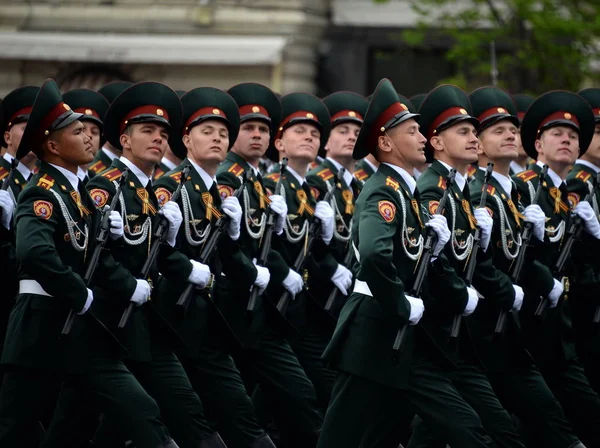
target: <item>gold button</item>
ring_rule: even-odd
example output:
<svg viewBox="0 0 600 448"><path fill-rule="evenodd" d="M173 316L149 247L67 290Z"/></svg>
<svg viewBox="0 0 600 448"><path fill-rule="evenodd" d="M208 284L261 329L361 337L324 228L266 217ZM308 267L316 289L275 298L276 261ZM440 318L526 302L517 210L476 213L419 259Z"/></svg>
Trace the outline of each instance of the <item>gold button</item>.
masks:
<svg viewBox="0 0 600 448"><path fill-rule="evenodd" d="M162 109L157 109L156 113L157 115L162 117L163 115L164 117L164 113Z"/></svg>
<svg viewBox="0 0 600 448"><path fill-rule="evenodd" d="M503 108L499 108L497 109L498 113L506 113L506 110Z"/></svg>
<svg viewBox="0 0 600 448"><path fill-rule="evenodd" d="M218 115L220 115L220 110L218 109L213 109L213 114Z"/></svg>
<svg viewBox="0 0 600 448"><path fill-rule="evenodd" d="M357 112L351 111L347 114L351 117L356 117L356 113Z"/></svg>
<svg viewBox="0 0 600 448"><path fill-rule="evenodd" d="M573 116L569 113L565 113L564 116L565 119L570 120L572 117Z"/></svg>
<svg viewBox="0 0 600 448"><path fill-rule="evenodd" d="M255 113L261 112L260 111L259 107L255 106L252 107L252 112Z"/></svg>
<svg viewBox="0 0 600 448"><path fill-rule="evenodd" d="M63 107L67 110L71 110L70 106L68 104L64 103L63 102Z"/></svg>
<svg viewBox="0 0 600 448"><path fill-rule="evenodd" d="M459 111L460 113L466 115L467 113L467 111L463 108L462 107Z"/></svg>
<svg viewBox="0 0 600 448"><path fill-rule="evenodd" d="M401 106L405 111L409 109L408 108L405 104L401 103L400 104Z"/></svg>
<svg viewBox="0 0 600 448"><path fill-rule="evenodd" d="M307 118L312 119L314 118L314 115L311 113L307 113L306 116Z"/></svg>

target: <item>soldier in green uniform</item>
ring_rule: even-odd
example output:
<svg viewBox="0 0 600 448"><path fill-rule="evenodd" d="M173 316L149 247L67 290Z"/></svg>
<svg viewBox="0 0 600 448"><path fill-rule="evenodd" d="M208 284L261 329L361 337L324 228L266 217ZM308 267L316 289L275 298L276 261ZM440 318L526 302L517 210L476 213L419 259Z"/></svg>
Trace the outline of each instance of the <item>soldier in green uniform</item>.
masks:
<svg viewBox="0 0 600 448"><path fill-rule="evenodd" d="M172 147L178 157L184 159L182 164L159 179L154 186L160 203L169 200L178 185L184 167L190 166L190 173L184 184L179 202L184 213L184 222L179 234L178 247L191 259L198 260L205 244L213 235L216 223L224 215L230 219L225 235L220 239L212 259L201 260L211 266L203 265L206 273L216 275L214 300L208 289L196 290L183 318L175 303L187 285L164 279L160 283L156 300L160 308L173 324L187 344L178 354L192 384L203 402L209 420L221 434L229 447L275 447L259 424L251 401L231 354L233 336L229 325L245 326L246 322L243 315L245 308L244 297L252 287L265 289L270 279L268 268L253 265L242 249L247 245L241 236L242 210L238 198L230 195L221 199L216 179L217 169L234 143L240 126L238 106L232 97L222 90L209 87L202 87L190 91L181 97L183 108L183 141L172 141ZM234 279L235 292L226 304L221 303L223 292L219 296L216 291L231 291L232 285L227 279ZM234 304L239 312L232 315L231 308ZM223 315L215 306L215 302L222 306ZM220 283L227 283L224 289Z"/></svg>
<svg viewBox="0 0 600 448"><path fill-rule="evenodd" d="M110 104L103 95L98 92L88 89L74 89L64 94L63 97L66 103L70 105L74 112L82 114L81 122L84 124L84 131L92 140L92 152L96 158L100 149L103 146L104 140L102 133L103 119ZM85 185L89 179L88 170L89 166L82 166L78 171L78 176Z"/></svg>
<svg viewBox="0 0 600 448"><path fill-rule="evenodd" d="M574 254L571 288L569 295L577 353L583 365L588 379L596 391L600 393L600 348L598 344L600 326L593 320L600 303L590 291L595 291L600 280L600 262L597 250L591 250L598 245L596 240L585 233L581 242ZM578 92L591 106L594 113L596 126L594 136L586 152L576 162L566 180L569 200L573 207L586 198L587 194L592 194L590 202L595 213L598 217L600 199L595 191L598 187L597 176L600 171L600 89L590 88Z"/></svg>
<svg viewBox="0 0 600 448"><path fill-rule="evenodd" d="M33 149L41 160L40 169L20 195L16 212L16 253L19 264L19 296L10 317L2 363L6 369L0 394L0 444L4 446L39 447L37 426L40 415L52 399L51 395L63 374L87 404L95 406L127 427L132 438L139 447L177 447L160 419L158 408L118 358L122 348L102 324L89 314L95 295L82 280L87 254L93 250L100 219L91 199L76 175L77 167L92 160L91 140L83 131L80 115L73 112L63 101L56 83L50 79L42 85L33 105L16 157L20 158ZM115 296L128 297L135 293L137 282L131 274L116 263L108 251L103 251L93 281L104 284ZM70 309L83 316L76 319L69 337L60 338L62 327ZM123 235L119 213L115 212L110 217L111 240Z"/></svg>
<svg viewBox="0 0 600 448"><path fill-rule="evenodd" d="M518 152L519 154L517 158L511 162L510 171L511 176L515 175L526 170L529 163L533 162L524 150L520 137L520 133L517 133L516 142L517 140ZM526 111L535 98L526 94L518 94L513 96L515 102L517 106L519 124L519 128Z"/></svg>
<svg viewBox="0 0 600 448"><path fill-rule="evenodd" d="M480 122L479 170L470 186L473 206L480 206L484 185L484 170L488 162L494 162L494 170L486 191L486 206L494 222L490 245L481 255L477 275L486 287L479 290L483 297L473 315L468 318L469 327L479 358L498 397L507 410L517 415L524 427L535 437L534 442L549 447L569 447L578 443L560 405L548 387L525 347L518 317L523 301L523 289L511 281L510 270L521 249L521 236L524 222L529 222L543 228L545 216L538 205L530 205L523 211L516 187L511 180L509 173L511 162L518 157L517 136L518 130L517 109L512 97L503 90L493 87L484 87L471 93L470 98L474 115ZM530 256L525 263L520 283L529 279L538 279L550 274L547 268ZM504 331L500 335L495 333L498 317L501 311L509 312Z"/></svg>
<svg viewBox="0 0 600 448"><path fill-rule="evenodd" d="M433 256L425 286L441 298L455 291L456 285L448 279L452 270L441 252L451 236L443 215L434 215L426 225L418 202L419 192L411 173L416 163L423 163L426 138L419 132L418 115L411 113L399 98L391 82L385 78L379 84L370 102L354 151L355 158L360 159L371 151L381 163L378 170L365 185L356 203L351 241L358 260L354 290L344 306L331 341L323 356L338 372L319 443L322 448L373 446L372 437L382 438L400 426L407 427L415 412L441 437L453 446L470 447L493 446L493 442L485 432L477 415L463 400L442 370L452 364L438 348L429 334L419 323L424 311L423 300L409 295L416 265L422 254L426 227L430 227L438 238L432 250ZM398 331L406 325L406 336L398 351L392 348ZM463 307L467 296L464 290Z"/></svg>
<svg viewBox="0 0 600 448"><path fill-rule="evenodd" d="M89 177L92 178L97 174L105 170L110 167L113 160L121 156L122 152L118 148L113 146L110 142L105 141L92 162L89 167L88 172ZM106 98L109 103L112 103L117 96L134 83L123 81L115 81L110 83L109 83L98 90L98 92ZM105 117L101 117L102 121Z"/></svg>
<svg viewBox="0 0 600 448"><path fill-rule="evenodd" d="M163 84L152 82L137 83L122 92L111 104L104 121L104 133L110 144L123 150L123 157L114 160L109 169L91 179L87 186L96 207L100 209L111 202L116 192L116 182L125 170L129 170L129 176L121 191L118 209L121 210L124 236L113 249L114 258L133 274L140 273L154 241L156 227L160 218L167 221L166 243L160 247L158 257L150 275L150 281L156 284L159 272L168 279L179 283L190 282L203 288L206 284L208 275L204 266L174 249L182 217L179 207L174 201L165 201L160 209L156 195L152 189L150 176L154 167L163 156L170 133L179 128L182 114L181 103L176 93ZM105 284L97 283L93 288L98 300L98 313L131 353L125 363L142 385L157 402L166 423L178 444L183 447L197 447L208 448L225 446L220 436L206 423L202 404L172 349L180 345L178 337L154 305L135 296L128 300L120 296L122 307L108 306L110 297ZM58 408L65 409L62 416L49 431L55 430L57 439L64 439L69 432L71 420L80 420L84 405L81 401L73 403L66 398L64 403L59 401ZM130 436L128 428L113 420L107 419L106 424L101 426L96 440L99 446L107 446L102 438L110 434L110 424L119 427L124 436ZM137 305L123 328L116 327L130 301Z"/></svg>
<svg viewBox="0 0 600 448"><path fill-rule="evenodd" d="M513 177L524 204L531 203L539 181L539 174L544 163L548 166L548 175L541 186L539 204L545 215L545 226L537 237L544 243L537 243L529 249L535 258L552 270L558 258L565 232L571 221L571 213L578 215L584 222L586 232L596 239L600 238L600 225L588 201L581 201L572 209L569 204L567 187L565 183L568 173L578 156L582 156L588 148L594 133L594 115L588 103L576 94L564 91L554 91L545 94L534 101L525 115L521 127L521 136L524 148L530 157L537 159L537 163L528 170ZM576 355L571 323L570 301L568 297L569 278L552 278L569 273L553 273L524 284L525 298L520 317L526 345L549 386L561 404L576 433L587 446L599 446L600 440L597 429L600 425L600 399L590 386ZM541 298L548 300L550 309L541 316L534 315ZM565 288L568 294L563 297Z"/></svg>

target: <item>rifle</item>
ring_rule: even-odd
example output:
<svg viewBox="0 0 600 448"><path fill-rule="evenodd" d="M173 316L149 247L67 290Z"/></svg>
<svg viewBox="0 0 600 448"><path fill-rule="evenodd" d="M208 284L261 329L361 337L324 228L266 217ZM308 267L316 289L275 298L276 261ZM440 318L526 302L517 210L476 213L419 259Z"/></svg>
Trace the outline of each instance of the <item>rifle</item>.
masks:
<svg viewBox="0 0 600 448"><path fill-rule="evenodd" d="M338 288L334 286L331 291L325 304L324 309L325 311L330 312L338 293ZM343 262L343 265L348 268L352 261L354 257L352 248L348 244L346 255Z"/></svg>
<svg viewBox="0 0 600 448"><path fill-rule="evenodd" d="M273 231L274 231L275 219L275 214L271 209L267 213L267 221L259 250L259 254L256 265L263 266L266 264L271 247ZM259 293L259 287L253 287L247 304L246 311L250 315L254 310ZM280 176L277 182L274 190L274 194L278 194L283 176L287 168L288 159L287 157L282 159L280 166Z"/></svg>
<svg viewBox="0 0 600 448"><path fill-rule="evenodd" d="M434 248L438 238L436 233L431 227L427 228L426 238L423 249L416 271L417 273L412 287L408 295L415 297L420 297L423 284L433 253ZM456 174L456 170L452 168L446 178L446 189L438 205L436 214L443 214L446 207L455 178ZM393 344L393 350L397 352L402 346L406 336L408 323L399 329Z"/></svg>
<svg viewBox="0 0 600 448"><path fill-rule="evenodd" d="M480 249L481 239L481 231L480 227L477 227L474 234L474 238L472 250L465 271L466 271L464 279L467 286L471 286L476 265L478 250ZM489 162L486 169L479 208L485 208L487 200L487 188L492 175L494 164ZM452 328L450 335L451 338L457 338L460 331L462 316L459 314L454 317Z"/></svg>
<svg viewBox="0 0 600 448"><path fill-rule="evenodd" d="M209 264L216 251L219 243L225 232L226 227L229 223L230 217L224 214L216 221L214 229L213 227L209 238L204 245L199 255L198 260L200 263ZM192 293L196 287L196 285L192 283L188 283L185 289L175 304L184 311L187 310L192 297ZM244 189L245 182L249 177L251 172L246 172L245 176L242 180L240 186L232 196L239 199ZM210 281L206 287L210 288L212 281Z"/></svg>
<svg viewBox="0 0 600 448"><path fill-rule="evenodd" d="M115 194L113 196L109 208L102 211L101 222L95 240L96 244L89 260L85 274L83 279L87 287L90 285L92 280L103 250L108 240L110 229L110 223L109 218L112 211L116 210L122 189L126 182L130 171L126 168L122 173L119 179ZM71 309L61 331L61 335L68 336L77 317L77 315L73 309Z"/></svg>
<svg viewBox="0 0 600 448"><path fill-rule="evenodd" d="M321 224L318 219L313 219L309 226L307 240L306 238L304 250L299 253L292 267L293 270L297 272L301 272L310 253L314 244L318 238L320 230ZM283 315L285 315L288 306L291 299L291 294L285 289L276 306L278 311ZM323 198L324 201L329 202L333 196L336 188L331 188ZM337 180L341 182L343 174L343 170L339 170L337 174Z"/></svg>
<svg viewBox="0 0 600 448"><path fill-rule="evenodd" d="M522 242L520 252L515 260L509 275L513 284L518 284L524 264L526 252L532 237L533 228L533 224L529 222L525 222L521 238ZM531 204L537 204L546 175L547 177L548 167L545 164L539 176L539 182L533 200ZM504 311L501 311L496 324L495 333L499 335L503 333L508 312Z"/></svg>
<svg viewBox="0 0 600 448"><path fill-rule="evenodd" d="M155 231L153 237L154 239L151 246L148 257L141 270L140 277L143 279L150 279L150 272L158 256L160 248L166 241L169 222L163 215L161 218ZM182 170L177 189L173 194L170 200L176 202L177 202L181 193L181 190L188 176L191 169L190 165L186 164ZM131 302L123 313L118 325L118 328L123 329L126 325L133 311L135 304Z"/></svg>

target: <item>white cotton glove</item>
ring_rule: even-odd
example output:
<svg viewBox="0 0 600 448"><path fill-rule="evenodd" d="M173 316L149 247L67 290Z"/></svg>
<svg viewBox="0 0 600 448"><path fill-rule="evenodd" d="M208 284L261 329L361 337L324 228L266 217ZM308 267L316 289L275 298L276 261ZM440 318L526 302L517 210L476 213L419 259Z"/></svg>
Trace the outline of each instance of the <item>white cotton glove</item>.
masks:
<svg viewBox="0 0 600 448"><path fill-rule="evenodd" d="M552 308L556 307L561 296L564 290L564 287L562 283L556 279L552 279L554 280L554 285L551 291L548 296L548 301L549 299L550 303L549 307Z"/></svg>
<svg viewBox="0 0 600 448"><path fill-rule="evenodd" d="M348 296L348 290L352 283L352 272L339 263L337 268L331 279L334 284L340 291L343 295Z"/></svg>
<svg viewBox="0 0 600 448"><path fill-rule="evenodd" d="M493 225L493 220L486 208L478 208L474 210L474 215L477 221L477 224L480 229L480 246L484 253L486 252L490 242Z"/></svg>
<svg viewBox="0 0 600 448"><path fill-rule="evenodd" d="M89 309L91 306L94 299L92 290L88 288L87 289L87 296L85 305L79 313L76 314L81 315L82 315L86 313Z"/></svg>
<svg viewBox="0 0 600 448"><path fill-rule="evenodd" d="M167 234L167 242L171 247L175 246L177 234L182 223L183 219L179 206L176 202L172 201L167 201L164 205L160 210L159 213L165 217L169 223L169 226Z"/></svg>
<svg viewBox="0 0 600 448"><path fill-rule="evenodd" d="M222 211L230 218L229 223L227 229L228 234L231 239L235 241L239 239L240 235L240 228L242 216L242 209L238 199L234 196L230 196L223 200L222 207Z"/></svg>
<svg viewBox="0 0 600 448"><path fill-rule="evenodd" d="M437 235L437 241L433 250L433 256L437 257L443 249L445 245L449 240L451 235L448 227L446 218L442 215L438 214L433 214L431 218L426 224L427 227L431 227Z"/></svg>
<svg viewBox="0 0 600 448"><path fill-rule="evenodd" d="M325 244L329 245L333 236L334 221L335 221L334 213L329 203L323 201L319 201L316 206L314 216L321 221L321 236Z"/></svg>
<svg viewBox="0 0 600 448"><path fill-rule="evenodd" d="M524 297L524 293L523 289L519 286L513 284L513 288L515 293L515 298L511 309L517 312L521 309L523 303Z"/></svg>
<svg viewBox="0 0 600 448"><path fill-rule="evenodd" d="M137 285L135 290L133 294L129 300L134 303L138 306L142 305L148 301L151 295L152 290L150 284L146 280L136 279Z"/></svg>
<svg viewBox="0 0 600 448"><path fill-rule="evenodd" d="M211 272L209 266L205 264L199 262L195 260L190 260L193 267L191 272L188 277L187 281L195 285L200 289L205 288L209 282L211 276Z"/></svg>
<svg viewBox="0 0 600 448"><path fill-rule="evenodd" d="M423 315L425 309L424 304L422 300L405 294L405 297L410 304L410 309L409 324L414 325L418 324Z"/></svg>
<svg viewBox="0 0 600 448"><path fill-rule="evenodd" d="M295 295L302 291L304 284L303 280L301 275L290 269L289 273L283 281L283 286L295 299Z"/></svg>
<svg viewBox="0 0 600 448"><path fill-rule="evenodd" d="M477 291L473 288L471 287L467 287L468 295L468 301L463 311L462 315L464 316L468 316L472 314L475 310L478 304L479 299Z"/></svg>
<svg viewBox="0 0 600 448"><path fill-rule="evenodd" d="M525 208L523 213L525 217L525 222L529 222L533 224L533 233L536 238L540 241L544 242L545 227L545 223L546 217L540 206L536 204L532 204Z"/></svg>
<svg viewBox="0 0 600 448"><path fill-rule="evenodd" d="M10 229L12 219L14 211L15 206L13 202L9 192L6 190L0 190L0 222L5 229Z"/></svg>
<svg viewBox="0 0 600 448"><path fill-rule="evenodd" d="M574 209L574 213L580 217L584 222L584 227L586 232L591 235L596 239L600 239L600 225L594 211L591 206L589 202L583 201L577 204Z"/></svg>
<svg viewBox="0 0 600 448"><path fill-rule="evenodd" d="M276 216L274 227L274 230L277 235L280 235L283 231L288 210L287 205L283 197L279 195L273 195L268 198L271 200L270 208Z"/></svg>
<svg viewBox="0 0 600 448"><path fill-rule="evenodd" d="M259 295L261 295L267 287L270 280L270 271L265 267L256 265L256 260L253 261L257 270L257 275L253 285L259 288Z"/></svg>
<svg viewBox="0 0 600 448"><path fill-rule="evenodd" d="M119 212L115 210L110 212L108 219L110 225L109 236L111 240L116 240L124 235L124 226L122 218ZM110 208L107 204L104 209L108 210Z"/></svg>

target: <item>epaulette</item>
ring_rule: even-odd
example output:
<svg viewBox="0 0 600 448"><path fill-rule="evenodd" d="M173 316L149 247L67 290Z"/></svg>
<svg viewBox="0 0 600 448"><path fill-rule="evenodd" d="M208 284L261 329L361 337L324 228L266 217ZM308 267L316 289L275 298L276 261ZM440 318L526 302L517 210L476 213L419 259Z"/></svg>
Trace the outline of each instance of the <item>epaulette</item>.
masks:
<svg viewBox="0 0 600 448"><path fill-rule="evenodd" d="M386 186L390 186L391 187L396 191L400 188L400 184L395 180L391 177L389 175L386 179Z"/></svg>
<svg viewBox="0 0 600 448"><path fill-rule="evenodd" d="M591 178L591 174L581 170L576 174L575 178L578 179L583 180L581 181L586 182Z"/></svg>
<svg viewBox="0 0 600 448"><path fill-rule="evenodd" d="M157 167L154 172L153 179L154 180L156 180L163 176L165 173L162 169Z"/></svg>
<svg viewBox="0 0 600 448"><path fill-rule="evenodd" d="M10 172L3 167L0 167L0 180L1 180L8 176L9 173Z"/></svg>
<svg viewBox="0 0 600 448"><path fill-rule="evenodd" d="M112 182L113 181L118 179L121 177L122 173L119 169L115 167L103 173L101 176Z"/></svg>
<svg viewBox="0 0 600 448"><path fill-rule="evenodd" d="M176 171L178 172L174 172L168 176L173 179L177 182L179 182L181 177L182 173L181 171Z"/></svg>
<svg viewBox="0 0 600 448"><path fill-rule="evenodd" d="M264 177L267 179L269 179L275 182L278 182L280 178L280 173L271 173Z"/></svg>
<svg viewBox="0 0 600 448"><path fill-rule="evenodd" d="M97 161L91 165L90 164L89 170L97 174L103 171L107 168L105 164L104 164L102 160L99 160Z"/></svg>
<svg viewBox="0 0 600 448"><path fill-rule="evenodd" d="M317 173L317 176L321 177L324 181L326 181L334 177L334 175L330 169L329 168L325 168Z"/></svg>
<svg viewBox="0 0 600 448"><path fill-rule="evenodd" d="M230 172L234 174L235 176L239 176L243 174L244 172L244 168L237 163L234 163L228 170L228 172Z"/></svg>
<svg viewBox="0 0 600 448"><path fill-rule="evenodd" d="M469 164L471 165L468 165L466 173L468 177L473 177L477 171L477 167L474 167L476 166Z"/></svg>
<svg viewBox="0 0 600 448"><path fill-rule="evenodd" d="M316 161L314 161L309 164L309 170L311 170L315 169L320 166L320 163Z"/></svg>
<svg viewBox="0 0 600 448"><path fill-rule="evenodd" d="M446 191L447 185L445 177L441 176L439 178L438 184L438 188L440 188Z"/></svg>
<svg viewBox="0 0 600 448"><path fill-rule="evenodd" d="M47 174L43 174L39 179L37 185L39 187L41 187L47 190L51 189L55 182L53 178Z"/></svg>
<svg viewBox="0 0 600 448"><path fill-rule="evenodd" d="M497 189L493 186L489 184L487 186L487 194L494 196L493 195L495 194L496 190Z"/></svg>
<svg viewBox="0 0 600 448"><path fill-rule="evenodd" d="M528 170L517 174L516 176L524 182L527 182L539 176L538 175L534 170Z"/></svg>
<svg viewBox="0 0 600 448"><path fill-rule="evenodd" d="M362 181L368 178L369 176L367 172L363 169L359 169L358 171L354 172L354 177L358 180Z"/></svg>

